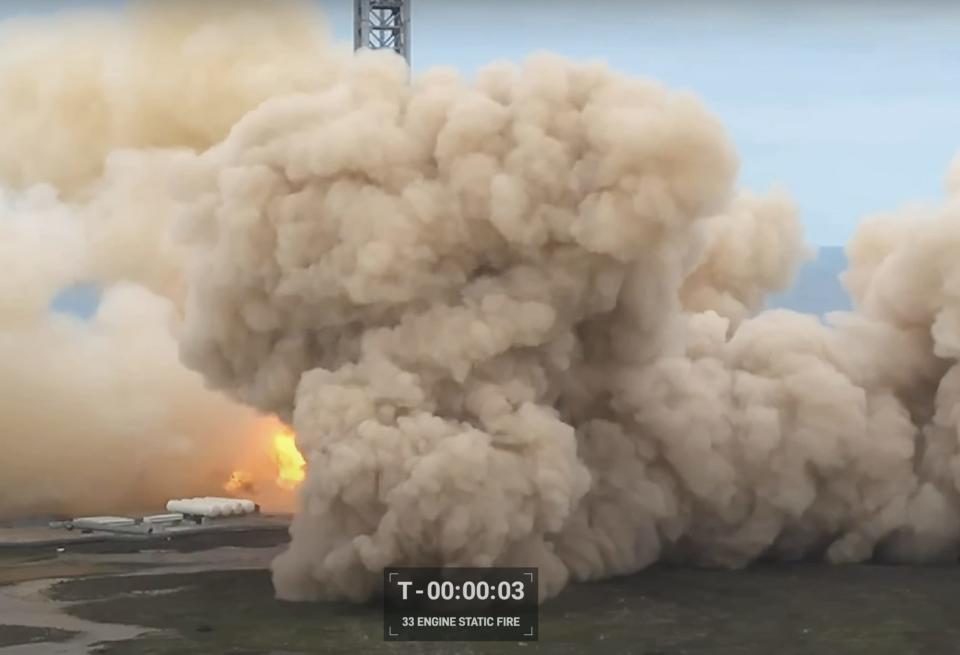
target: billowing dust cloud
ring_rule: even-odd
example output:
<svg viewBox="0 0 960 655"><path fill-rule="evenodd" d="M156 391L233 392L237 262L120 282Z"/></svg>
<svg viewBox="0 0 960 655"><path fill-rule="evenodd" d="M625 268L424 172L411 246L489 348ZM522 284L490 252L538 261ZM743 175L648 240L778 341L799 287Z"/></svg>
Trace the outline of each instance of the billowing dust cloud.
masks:
<svg viewBox="0 0 960 655"><path fill-rule="evenodd" d="M119 28L122 32L171 23L161 34L192 34L182 46L213 47L209 87L185 84L200 108L183 132L153 131L178 108L153 98L194 69L182 63L142 80L139 59L127 66L131 95L91 90L100 103L118 102L119 128L107 119L85 136L97 142L61 161L45 153L0 161L0 167L15 184L49 180L81 196L83 220L66 222L102 254L87 266L100 280L131 279L174 307L182 362L238 402L292 424L308 466L289 550L273 564L277 594L287 599L366 598L375 594L384 565L523 565L540 567L544 598L571 582L633 572L661 559L715 566L741 566L760 557L916 561L953 557L960 534L958 427L960 423L960 197L954 172L947 201L865 221L850 246L846 281L858 309L821 319L785 311L760 312L766 293L789 285L797 265L808 256L795 207L782 190L760 195L736 189L737 158L722 127L693 96L586 64L541 54L521 65L491 64L469 83L448 69L410 77L401 59L384 53L345 54L307 31L299 8L273 3L262 24L243 11L194 19L178 5ZM258 55L274 86L244 66L213 74L260 24L268 26ZM172 363L127 362L145 376L146 367L189 375ZM21 148L43 143L44 135L26 130L14 137ZM135 314L164 335L160 311ZM49 93L54 120L70 94ZM181 149L125 152L102 156L119 146ZM37 284L53 285L35 254ZM202 446L214 457L225 442L213 438ZM212 392L189 395L226 403Z"/></svg>
<svg viewBox="0 0 960 655"><path fill-rule="evenodd" d="M268 450L276 422L206 389L201 376L179 364L176 337L182 319L183 259L170 225L175 215L166 180L200 151L223 139L235 121L272 95L296 92L324 80L335 59L317 56L324 43L322 26L294 6L278 12L250 12L251 3L236 2L217 8L199 3L141 3L122 15L87 13L0 22L0 260L3 264L0 286L0 517L55 513L149 510L171 497L219 493L233 470L242 470L250 481L272 484L276 471ZM91 321L49 311L50 303L62 289L77 283L94 283L102 289L102 301Z"/></svg>

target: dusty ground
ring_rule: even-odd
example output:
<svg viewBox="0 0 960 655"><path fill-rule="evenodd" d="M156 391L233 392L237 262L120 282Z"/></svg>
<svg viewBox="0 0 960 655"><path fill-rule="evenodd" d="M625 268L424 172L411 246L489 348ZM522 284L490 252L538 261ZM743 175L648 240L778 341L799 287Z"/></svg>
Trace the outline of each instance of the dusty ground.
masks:
<svg viewBox="0 0 960 655"><path fill-rule="evenodd" d="M477 653L633 653L650 655L699 654L855 654L886 655L960 653L960 619L955 606L960 593L960 567L827 566L814 564L763 565L741 573L658 567L628 578L573 587L541 609L541 643L524 645L508 643L384 644L379 606L355 606L336 604L290 604L274 600L266 566L283 539L261 535L241 547L202 543L179 551L112 548L107 544L78 546L76 550L0 551L0 655L97 652L117 654L230 654L234 655L316 653Z"/></svg>

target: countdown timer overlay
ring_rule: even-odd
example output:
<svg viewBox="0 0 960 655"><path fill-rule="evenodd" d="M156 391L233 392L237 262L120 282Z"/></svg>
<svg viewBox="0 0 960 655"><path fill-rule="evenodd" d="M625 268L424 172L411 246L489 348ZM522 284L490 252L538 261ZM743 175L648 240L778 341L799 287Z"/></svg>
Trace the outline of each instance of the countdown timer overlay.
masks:
<svg viewBox="0 0 960 655"><path fill-rule="evenodd" d="M384 639L388 641L537 641L539 630L538 573L536 568L418 568L407 567L384 569Z"/></svg>

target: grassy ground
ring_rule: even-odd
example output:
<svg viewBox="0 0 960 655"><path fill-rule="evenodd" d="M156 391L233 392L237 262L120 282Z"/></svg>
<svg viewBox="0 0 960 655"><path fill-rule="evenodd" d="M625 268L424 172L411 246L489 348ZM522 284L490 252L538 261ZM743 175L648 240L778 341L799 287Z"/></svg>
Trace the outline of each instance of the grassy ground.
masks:
<svg viewBox="0 0 960 655"><path fill-rule="evenodd" d="M0 624L0 648L17 645L68 641L77 634L71 631L46 628L40 628L25 626Z"/></svg>
<svg viewBox="0 0 960 655"><path fill-rule="evenodd" d="M45 559L17 562L12 562L8 559L0 558L0 586L10 585L31 580L47 578L61 578L78 577L132 571L142 567L127 566L104 564L94 564L82 562L61 562L51 559Z"/></svg>
<svg viewBox="0 0 960 655"><path fill-rule="evenodd" d="M288 542L287 529L264 528L245 530L241 533L215 532L180 536L172 540L160 537L150 540L107 540L72 543L61 546L54 545L13 547L7 546L0 548L0 587L26 581L47 578L75 577L139 571L150 568L151 563L111 561L100 556L119 555L132 555L152 549L180 553L203 552L220 546L241 545L246 548L267 548ZM62 552L69 554L70 558L61 557Z"/></svg>
<svg viewBox="0 0 960 655"><path fill-rule="evenodd" d="M103 644L101 652L116 654L231 654L235 655L313 653L455 653L459 655L507 653L596 653L761 655L778 654L894 655L960 653L960 622L954 606L960 590L960 568L921 568L866 566L833 567L804 564L757 567L745 572L705 571L661 567L627 578L573 587L541 609L541 642L522 645L507 643L383 643L380 606L350 606L338 604L292 604L275 601L267 571L248 571L84 579L63 582L52 589L54 598L78 602L67 611L88 620L144 625L162 630L132 641Z"/></svg>

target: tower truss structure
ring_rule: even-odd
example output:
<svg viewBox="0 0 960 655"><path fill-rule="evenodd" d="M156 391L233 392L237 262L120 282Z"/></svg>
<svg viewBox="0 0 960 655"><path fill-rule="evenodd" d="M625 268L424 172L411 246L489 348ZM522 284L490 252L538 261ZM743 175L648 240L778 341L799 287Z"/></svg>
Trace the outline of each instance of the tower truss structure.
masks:
<svg viewBox="0 0 960 655"><path fill-rule="evenodd" d="M409 65L410 59L410 8L411 0L355 0L354 31L354 46L356 51L363 48L374 49L390 49L404 57Z"/></svg>

